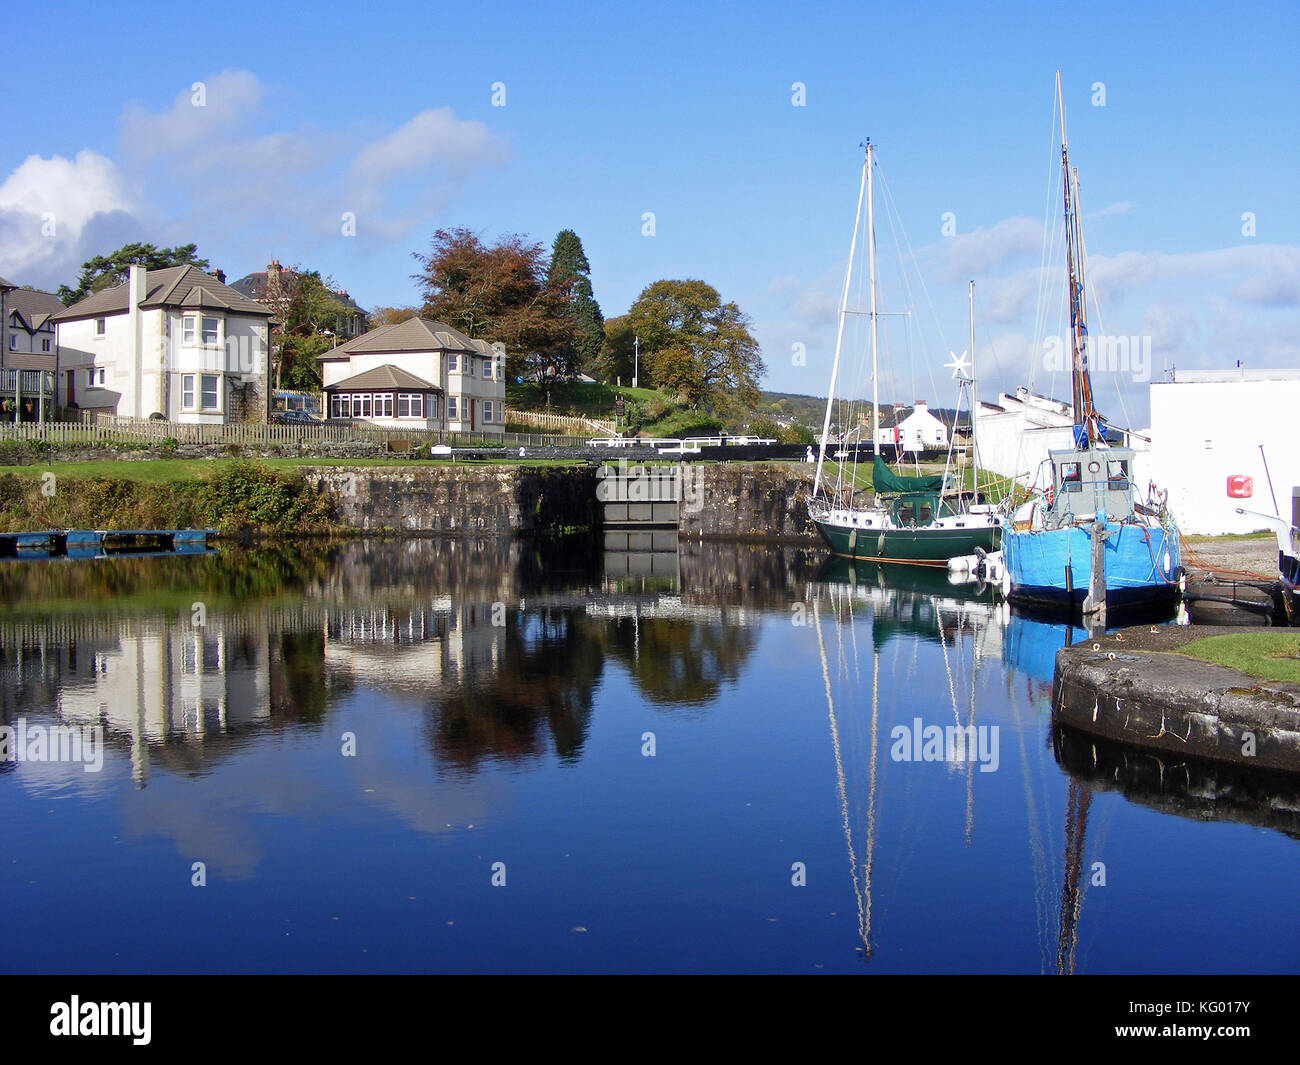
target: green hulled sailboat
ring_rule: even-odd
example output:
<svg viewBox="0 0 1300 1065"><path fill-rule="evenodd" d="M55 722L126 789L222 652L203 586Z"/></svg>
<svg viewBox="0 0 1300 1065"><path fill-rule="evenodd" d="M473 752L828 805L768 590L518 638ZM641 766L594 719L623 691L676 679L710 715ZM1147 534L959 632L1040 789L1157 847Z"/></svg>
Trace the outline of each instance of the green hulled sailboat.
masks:
<svg viewBox="0 0 1300 1065"><path fill-rule="evenodd" d="M944 566L950 558L996 549L1000 536L994 509L980 502L976 493L946 490L946 475L904 476L893 472L880 456L879 437L878 357L873 196L873 145L867 140L858 206L840 310L834 361L821 439L813 494L808 503L809 516L835 554L854 559ZM864 200L866 208L869 273L869 311L872 369L872 442L874 499L863 499L855 481L857 447L847 452L857 428L843 438L834 482L823 476L846 318L850 313L848 303ZM958 411L968 387L975 407L974 370L969 379L962 374L962 360L957 360L954 376L959 382ZM846 455L851 455L849 474L845 477ZM978 485L978 467L975 463L975 481ZM971 356L974 350L972 323ZM973 324L973 281L971 291Z"/></svg>

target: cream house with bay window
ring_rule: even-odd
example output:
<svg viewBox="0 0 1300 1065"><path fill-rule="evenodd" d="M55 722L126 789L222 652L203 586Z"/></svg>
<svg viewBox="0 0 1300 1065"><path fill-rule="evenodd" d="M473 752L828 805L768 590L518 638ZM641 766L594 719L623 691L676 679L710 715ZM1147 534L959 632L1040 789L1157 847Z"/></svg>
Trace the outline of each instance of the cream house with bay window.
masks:
<svg viewBox="0 0 1300 1065"><path fill-rule="evenodd" d="M485 341L471 339L448 325L415 317L400 324L379 327L320 356L328 418L361 420L388 427L504 433L504 354Z"/></svg>
<svg viewBox="0 0 1300 1065"><path fill-rule="evenodd" d="M154 270L132 265L127 282L95 293L54 316L57 333L57 402L62 405L143 418L158 414L173 422L216 423L265 420L267 355L271 311L193 266Z"/></svg>

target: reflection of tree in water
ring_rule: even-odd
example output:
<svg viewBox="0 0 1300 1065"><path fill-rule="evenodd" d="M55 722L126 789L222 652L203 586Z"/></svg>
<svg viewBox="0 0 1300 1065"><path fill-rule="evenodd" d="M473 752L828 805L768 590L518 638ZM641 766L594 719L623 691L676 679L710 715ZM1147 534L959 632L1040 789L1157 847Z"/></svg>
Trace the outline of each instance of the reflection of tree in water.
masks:
<svg viewBox="0 0 1300 1065"><path fill-rule="evenodd" d="M756 630L722 621L698 621L682 618L641 618L620 618L610 623L602 631L607 652L625 664L639 689L652 702L662 705L702 705L715 699L723 683L737 679L756 642Z"/></svg>
<svg viewBox="0 0 1300 1065"><path fill-rule="evenodd" d="M466 629L465 640L500 641L494 667L466 669L458 683L449 687L439 705L432 740L441 758L470 769L483 757L497 757L513 761L542 754L544 726L560 759L576 761L585 741L595 689L604 666L599 639L585 613L553 612L522 615L511 611L503 628L484 623Z"/></svg>
<svg viewBox="0 0 1300 1065"><path fill-rule="evenodd" d="M340 695L353 688L351 678L324 670L325 638L321 631L272 631L269 641L271 704L273 722L320 723L332 702Z"/></svg>

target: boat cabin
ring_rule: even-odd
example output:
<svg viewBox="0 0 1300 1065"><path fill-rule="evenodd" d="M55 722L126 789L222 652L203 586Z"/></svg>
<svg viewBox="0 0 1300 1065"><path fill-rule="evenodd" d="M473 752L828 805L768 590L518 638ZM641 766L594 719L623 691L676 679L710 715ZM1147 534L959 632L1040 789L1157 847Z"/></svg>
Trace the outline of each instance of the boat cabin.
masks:
<svg viewBox="0 0 1300 1065"><path fill-rule="evenodd" d="M1099 510L1112 520L1121 521L1131 518L1134 513L1132 484L1134 452L1126 448L1109 447L1078 450L1055 450L1048 452L1052 470L1052 499L1046 515L1047 528L1054 528L1092 520Z"/></svg>

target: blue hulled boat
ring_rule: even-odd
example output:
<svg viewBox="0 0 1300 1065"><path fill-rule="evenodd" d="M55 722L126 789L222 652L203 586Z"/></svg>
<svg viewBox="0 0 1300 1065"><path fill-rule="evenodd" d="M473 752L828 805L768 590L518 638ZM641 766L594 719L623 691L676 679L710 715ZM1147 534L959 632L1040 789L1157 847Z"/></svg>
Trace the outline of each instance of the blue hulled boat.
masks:
<svg viewBox="0 0 1300 1065"><path fill-rule="evenodd" d="M1094 557L1103 562L1105 603L1088 603L1088 612L1174 604L1178 598L1181 572L1178 534L1161 498L1153 490L1141 501L1133 483L1134 451L1109 444L1106 426L1095 408L1089 369L1082 243L1077 210L1077 176L1070 168L1062 108L1061 117L1063 185L1070 320L1075 448L1049 451L1050 481L1003 520L1004 590L1011 601L1074 612L1084 607L1089 593Z"/></svg>

